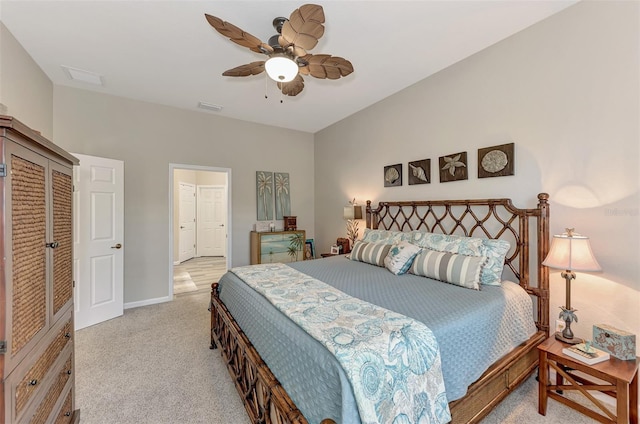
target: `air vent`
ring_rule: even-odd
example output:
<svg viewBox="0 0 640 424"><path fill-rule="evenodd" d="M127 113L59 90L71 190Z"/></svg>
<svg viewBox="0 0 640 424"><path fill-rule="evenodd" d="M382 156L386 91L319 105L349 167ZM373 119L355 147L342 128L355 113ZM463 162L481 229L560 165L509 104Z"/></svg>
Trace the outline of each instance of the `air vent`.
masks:
<svg viewBox="0 0 640 424"><path fill-rule="evenodd" d="M199 108L213 111L218 112L220 112L223 108L223 106L212 104L200 101L198 105Z"/></svg>
<svg viewBox="0 0 640 424"><path fill-rule="evenodd" d="M60 65L65 73L72 81L76 81L100 86L104 86L103 76L96 73L91 72L75 68Z"/></svg>

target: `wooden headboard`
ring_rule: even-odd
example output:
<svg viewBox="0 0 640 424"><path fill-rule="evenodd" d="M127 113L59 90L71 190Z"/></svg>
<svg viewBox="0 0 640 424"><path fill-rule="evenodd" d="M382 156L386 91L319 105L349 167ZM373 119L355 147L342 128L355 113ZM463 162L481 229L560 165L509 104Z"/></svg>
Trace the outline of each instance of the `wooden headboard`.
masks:
<svg viewBox="0 0 640 424"><path fill-rule="evenodd" d="M439 200L379 202L375 210L371 205L371 201L367 201L366 212L366 228L404 231L420 230L435 233L508 240L511 247L505 259L505 279L515 278L530 295L535 296L535 305L537 313L536 324L539 330L549 333L549 271L542 263L549 249L549 214L548 193L539 193L537 208L523 209L514 207L510 199Z"/></svg>

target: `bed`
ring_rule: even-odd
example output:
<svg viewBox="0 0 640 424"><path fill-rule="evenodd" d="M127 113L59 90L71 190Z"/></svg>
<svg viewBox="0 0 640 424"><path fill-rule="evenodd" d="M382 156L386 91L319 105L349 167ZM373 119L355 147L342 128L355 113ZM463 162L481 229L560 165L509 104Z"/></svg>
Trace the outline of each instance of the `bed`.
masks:
<svg viewBox="0 0 640 424"><path fill-rule="evenodd" d="M367 201L367 229L372 230L364 237L378 237L381 233L414 238L436 233L468 238L496 241L506 240L509 244L501 269L501 283L496 286L482 286L480 290L470 290L408 273L397 277L397 283L387 284L384 276L393 275L383 267L348 259L342 256L290 264L286 272L298 272L329 284L337 289L387 309L408 308L399 312L427 322L440 345L442 369L452 423L478 422L536 369L538 361L536 346L548 336L548 271L541 263L548 250L549 228L548 194L541 193L536 208L524 209L516 208L509 199L380 202L375 208ZM331 360L331 354L280 312L239 277L242 270L226 273L220 281L212 284L211 307L211 349L219 347L251 420L255 423L359 422L353 394L338 363ZM508 308L500 304L506 293L513 293L521 303L529 304L530 326L524 324L516 339L496 343L504 337L489 330L485 338L493 345L503 345L497 353L479 344L481 340L465 341L460 334L484 314L490 322L504 321L500 326L511 327L521 318L506 317L501 311ZM425 308L419 297L422 290L429 290L429 297L455 298L457 303L439 308L439 301ZM484 299L475 318L467 314L466 299ZM452 372L476 357L482 357L479 368L465 369L459 377ZM490 328L491 324L477 322L480 327ZM467 323L459 322L458 317L466 316ZM524 302L520 291L529 300ZM462 339L461 348L455 343Z"/></svg>

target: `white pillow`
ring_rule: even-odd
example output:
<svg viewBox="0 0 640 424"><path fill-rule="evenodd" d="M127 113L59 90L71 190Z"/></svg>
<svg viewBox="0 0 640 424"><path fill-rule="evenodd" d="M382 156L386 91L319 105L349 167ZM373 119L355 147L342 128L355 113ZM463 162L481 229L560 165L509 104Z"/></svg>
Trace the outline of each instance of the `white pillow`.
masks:
<svg viewBox="0 0 640 424"><path fill-rule="evenodd" d="M413 260L421 250L421 248L415 245L405 241L401 241L392 246L384 260L385 267L395 275L400 275L406 273L411 266Z"/></svg>

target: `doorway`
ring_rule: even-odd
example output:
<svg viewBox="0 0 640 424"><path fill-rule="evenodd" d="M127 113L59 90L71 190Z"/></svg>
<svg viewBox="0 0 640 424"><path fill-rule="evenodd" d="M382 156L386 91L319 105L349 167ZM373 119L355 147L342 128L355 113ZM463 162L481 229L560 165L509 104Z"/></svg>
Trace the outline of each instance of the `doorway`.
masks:
<svg viewBox="0 0 640 424"><path fill-rule="evenodd" d="M191 165L170 164L170 275L169 290L170 296L210 289L210 285L230 267L231 261L231 170L226 168L206 167Z"/></svg>

